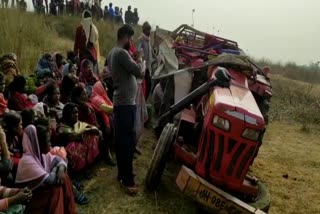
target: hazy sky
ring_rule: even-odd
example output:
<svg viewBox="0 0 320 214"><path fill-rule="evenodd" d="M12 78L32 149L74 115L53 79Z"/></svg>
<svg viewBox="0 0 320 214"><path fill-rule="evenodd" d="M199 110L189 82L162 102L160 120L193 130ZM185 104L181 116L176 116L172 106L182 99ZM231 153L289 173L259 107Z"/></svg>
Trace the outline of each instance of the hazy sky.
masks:
<svg viewBox="0 0 320 214"><path fill-rule="evenodd" d="M107 0L103 0L102 5L108 4L112 1L114 5L122 7L124 13L128 5L138 8L140 15L142 21L148 20L153 26L158 25L164 28L172 30L184 23L188 24L192 24L192 9L195 9L194 17L195 23L195 27L201 30L237 41L240 47L250 55L259 58L266 58L281 62L294 61L299 64L307 64L311 62L320 61L320 25L320 0Z"/></svg>

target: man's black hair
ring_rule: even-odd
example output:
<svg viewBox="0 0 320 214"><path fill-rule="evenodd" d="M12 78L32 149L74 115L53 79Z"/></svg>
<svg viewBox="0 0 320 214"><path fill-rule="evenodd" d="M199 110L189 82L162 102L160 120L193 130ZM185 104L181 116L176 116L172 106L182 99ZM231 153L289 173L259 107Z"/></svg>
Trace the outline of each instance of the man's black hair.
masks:
<svg viewBox="0 0 320 214"><path fill-rule="evenodd" d="M126 24L124 25L118 29L117 36L118 40L120 40L124 38L125 37L130 37L134 35L134 31L132 27L130 25Z"/></svg>

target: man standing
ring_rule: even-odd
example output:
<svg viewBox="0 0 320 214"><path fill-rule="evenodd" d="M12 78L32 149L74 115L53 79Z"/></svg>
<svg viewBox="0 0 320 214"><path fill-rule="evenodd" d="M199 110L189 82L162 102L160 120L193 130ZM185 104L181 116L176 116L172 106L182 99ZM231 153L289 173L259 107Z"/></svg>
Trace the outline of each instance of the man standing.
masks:
<svg viewBox="0 0 320 214"><path fill-rule="evenodd" d="M138 194L138 190L135 184L133 170L133 159L135 147L136 134L135 129L136 105L135 101L137 92L137 85L136 78L142 78L144 74L144 64L140 55L138 58L137 63L134 61L126 50L128 50L133 39L134 31L129 25L124 25L118 30L117 37L117 44L110 52L107 57L108 65L112 75L114 91L113 95L114 111L115 144L118 172L118 178L120 185L128 195L134 195Z"/></svg>
<svg viewBox="0 0 320 214"><path fill-rule="evenodd" d="M111 3L109 3L109 16L111 21L113 22L114 21L115 13L114 9L113 8L113 4Z"/></svg>
<svg viewBox="0 0 320 214"><path fill-rule="evenodd" d="M147 101L147 99L150 93L151 87L151 69L152 55L151 38L150 40L151 31L151 27L149 23L147 22L145 22L142 26L142 33L138 39L136 43L136 49L139 51L143 50L143 58L146 62L147 70L146 69L145 82L145 97Z"/></svg>
<svg viewBox="0 0 320 214"><path fill-rule="evenodd" d="M127 24L131 24L129 25L133 24L133 14L131 10L131 6L129 4L128 9L125 13L125 23Z"/></svg>

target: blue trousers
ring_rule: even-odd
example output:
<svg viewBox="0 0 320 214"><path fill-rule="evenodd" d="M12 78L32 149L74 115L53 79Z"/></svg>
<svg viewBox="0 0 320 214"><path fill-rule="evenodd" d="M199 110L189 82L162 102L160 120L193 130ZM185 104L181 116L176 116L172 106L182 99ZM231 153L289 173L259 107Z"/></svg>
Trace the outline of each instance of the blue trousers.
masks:
<svg viewBox="0 0 320 214"><path fill-rule="evenodd" d="M136 110L136 105L128 105L126 106L114 106L114 118L115 140L115 150L117 162L118 172L118 180L122 182L125 186L131 186L135 185L134 179L133 168L133 161L135 146L135 142L136 134L135 130Z"/></svg>

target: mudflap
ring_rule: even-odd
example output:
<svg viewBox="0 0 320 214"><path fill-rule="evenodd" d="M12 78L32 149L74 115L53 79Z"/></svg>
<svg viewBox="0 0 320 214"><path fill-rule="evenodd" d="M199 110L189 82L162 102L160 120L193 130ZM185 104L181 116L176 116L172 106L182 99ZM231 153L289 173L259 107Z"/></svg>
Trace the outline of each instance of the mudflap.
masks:
<svg viewBox="0 0 320 214"><path fill-rule="evenodd" d="M226 192L218 188L199 177L190 169L184 166L182 166L177 178L176 182L179 188L183 193L192 198L203 206L208 212L218 214L266 214L261 210L257 209L245 203L233 196Z"/></svg>

